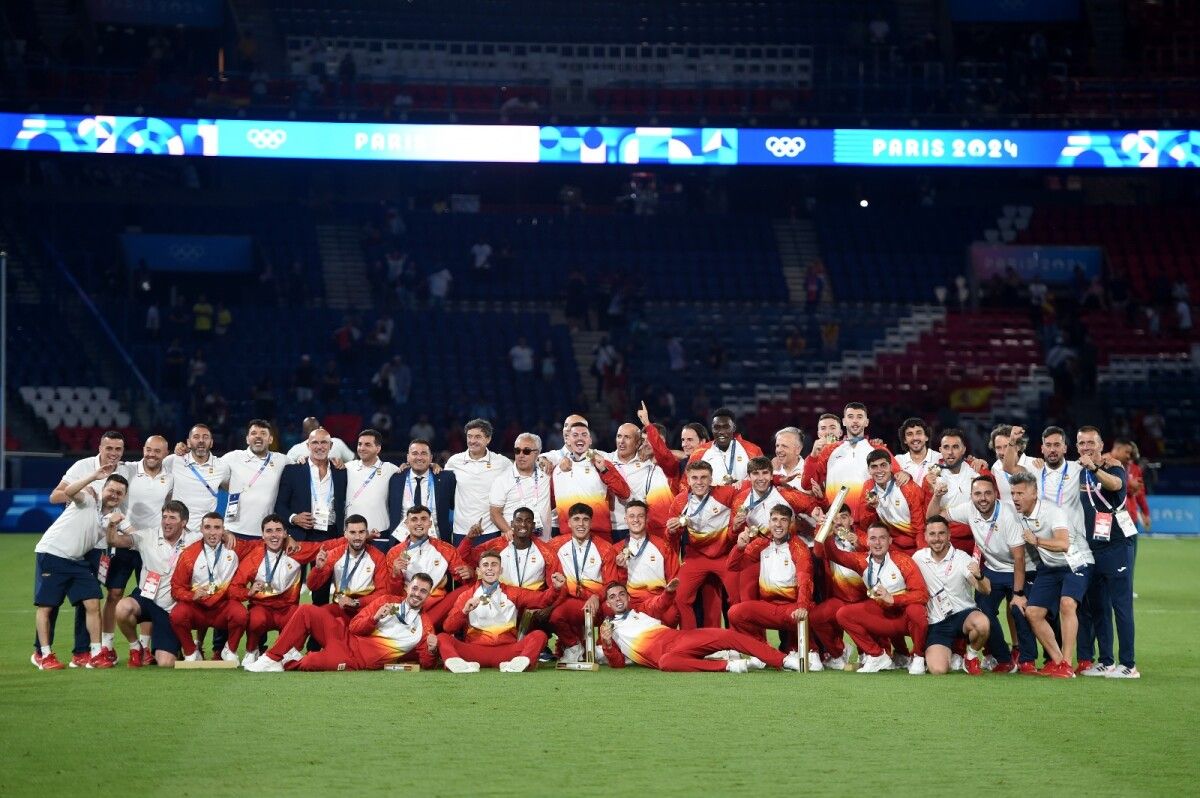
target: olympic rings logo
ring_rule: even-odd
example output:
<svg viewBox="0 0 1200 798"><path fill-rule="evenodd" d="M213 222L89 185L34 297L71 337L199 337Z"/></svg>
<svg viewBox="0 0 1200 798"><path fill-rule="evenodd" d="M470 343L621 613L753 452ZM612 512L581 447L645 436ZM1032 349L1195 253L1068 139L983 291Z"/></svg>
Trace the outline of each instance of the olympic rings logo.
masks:
<svg viewBox="0 0 1200 798"><path fill-rule="evenodd" d="M177 244L172 246L169 251L174 260L182 262L196 262L203 256L203 249L197 245L191 244Z"/></svg>
<svg viewBox="0 0 1200 798"><path fill-rule="evenodd" d="M281 129L264 129L252 128L247 131L246 137L249 143L256 148L275 150L280 148L285 142L287 138L286 131Z"/></svg>
<svg viewBox="0 0 1200 798"><path fill-rule="evenodd" d="M787 137L770 136L765 142L766 149L777 158L791 158L795 157L805 150L807 145L806 140L801 136Z"/></svg>

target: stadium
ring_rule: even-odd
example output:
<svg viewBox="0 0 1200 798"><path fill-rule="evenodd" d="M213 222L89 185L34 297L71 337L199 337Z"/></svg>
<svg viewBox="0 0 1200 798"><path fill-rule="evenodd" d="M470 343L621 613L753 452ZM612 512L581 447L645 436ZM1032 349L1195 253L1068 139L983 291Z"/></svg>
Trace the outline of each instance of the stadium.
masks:
<svg viewBox="0 0 1200 798"><path fill-rule="evenodd" d="M1194 779L1198 611L1192 576L1200 566L1200 350L1191 307L1200 284L1200 5L1184 0L337 0L31 1L3 6L0 78L0 382L0 678L3 794L297 794L423 791L438 795L891 793L940 796L975 790L1105 795L1180 795Z"/></svg>

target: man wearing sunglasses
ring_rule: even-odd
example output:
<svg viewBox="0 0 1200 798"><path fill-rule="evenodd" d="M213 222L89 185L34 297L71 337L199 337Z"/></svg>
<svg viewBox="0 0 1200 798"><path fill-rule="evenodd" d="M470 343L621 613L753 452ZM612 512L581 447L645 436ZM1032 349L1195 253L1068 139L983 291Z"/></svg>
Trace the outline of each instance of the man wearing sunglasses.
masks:
<svg viewBox="0 0 1200 798"><path fill-rule="evenodd" d="M527 432L516 437L513 453L513 467L496 478L492 484L490 498L490 516L506 540L512 540L513 533L510 522L518 508L526 507L534 512L534 537L544 540L550 540L550 520L551 478L536 466L542 450L542 441L538 435Z"/></svg>

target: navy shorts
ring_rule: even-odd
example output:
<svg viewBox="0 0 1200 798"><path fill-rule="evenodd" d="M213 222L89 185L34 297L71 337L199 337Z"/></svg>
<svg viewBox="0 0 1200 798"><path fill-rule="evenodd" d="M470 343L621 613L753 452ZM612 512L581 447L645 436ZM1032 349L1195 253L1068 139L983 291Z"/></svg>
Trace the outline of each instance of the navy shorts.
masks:
<svg viewBox="0 0 1200 798"><path fill-rule="evenodd" d="M98 579L86 560L71 560L47 553L38 552L35 558L34 604L38 606L59 607L67 598L73 606L90 599L100 599L102 595Z"/></svg>
<svg viewBox="0 0 1200 798"><path fill-rule="evenodd" d="M1051 567L1042 565L1037 572L1037 579L1029 587L1028 604L1057 613L1061 597L1070 597L1080 604L1089 587L1092 565L1084 565L1077 571L1071 571L1067 566Z"/></svg>
<svg viewBox="0 0 1200 798"><path fill-rule="evenodd" d="M928 627L926 647L937 645L953 648L955 641L966 636L963 631L963 627L969 615L977 610L973 607L955 613Z"/></svg>
<svg viewBox="0 0 1200 798"><path fill-rule="evenodd" d="M138 574L138 583L140 583L140 572L142 565L140 554L136 551L131 549L118 549L110 557L109 569L105 583L105 588L124 590L127 586L132 575Z"/></svg>
<svg viewBox="0 0 1200 798"><path fill-rule="evenodd" d="M180 644L171 626L169 613L152 600L145 598L138 589L132 596L137 602L139 606L139 621L150 621L152 626L151 633L152 648L156 651L164 651L178 656L180 649Z"/></svg>

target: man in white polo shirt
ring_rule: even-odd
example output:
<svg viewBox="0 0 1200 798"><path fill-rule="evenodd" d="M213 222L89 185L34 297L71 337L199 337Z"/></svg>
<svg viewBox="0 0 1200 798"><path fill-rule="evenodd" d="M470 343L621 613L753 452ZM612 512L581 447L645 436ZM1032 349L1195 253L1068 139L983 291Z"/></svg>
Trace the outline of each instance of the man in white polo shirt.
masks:
<svg viewBox="0 0 1200 798"><path fill-rule="evenodd" d="M136 627L140 622L149 621L151 625L150 641L156 662L161 667L173 667L181 646L170 624L170 612L176 603L170 586L175 567L184 549L202 536L187 530L188 512L186 505L175 499L164 505L159 526L146 529L135 529L118 514L113 514L106 529L109 547L137 549L144 563L140 589L117 606L117 621L130 646L131 662L144 660L148 655L145 638L138 636ZM134 650L140 648L140 657Z"/></svg>
<svg viewBox="0 0 1200 798"><path fill-rule="evenodd" d="M197 423L191 429L183 451L177 445L175 454L166 458L164 465L173 479L173 498L180 501L189 509L189 531L199 533L200 520L205 514L216 510L220 488L228 485L230 478L230 469L227 463L212 454L213 439L209 426Z"/></svg>
<svg viewBox="0 0 1200 798"><path fill-rule="evenodd" d="M35 580L34 599L39 647L31 660L40 670L55 670L64 668L52 652L51 625L52 610L60 606L64 598L83 607L89 641L89 657L86 668L112 668L111 660L101 655L100 584L86 559L102 536L102 521L106 513L115 512L126 497L128 483L123 476L108 473L113 466L105 465L58 490L68 501L67 508L43 535L35 548ZM99 479L104 480L99 496L90 486Z"/></svg>
<svg viewBox="0 0 1200 798"><path fill-rule="evenodd" d="M289 463L294 463L309 456L308 441L309 437L314 430L322 428L321 422L316 417L306 417L302 422L303 438L289 449L286 454ZM340 463L346 463L354 459L354 453L341 438L330 436L331 441L329 458Z"/></svg>
<svg viewBox="0 0 1200 798"><path fill-rule="evenodd" d="M400 470L394 464L381 461L379 455L382 449L383 436L376 429L366 429L358 434L356 445L358 457L346 465L347 482L346 505L343 516L360 515L366 518L369 537L379 534L386 535L391 526L388 508L390 478Z"/></svg>
<svg viewBox="0 0 1200 798"><path fill-rule="evenodd" d="M157 524L163 505L170 499L174 481L163 466L163 462L168 453L169 442L163 436L153 435L145 440L142 460L122 463L121 469L129 484L124 510L135 528L147 528ZM116 664L114 641L116 624L116 608L124 595L130 576L135 575L140 583L141 559L135 550L109 550L101 556L99 574L108 594L102 612L102 654Z"/></svg>
<svg viewBox="0 0 1200 798"><path fill-rule="evenodd" d="M989 437L989 448L993 450L997 458L992 467L992 472L996 479L999 501L1011 507L1012 503L1009 476L1022 470L1036 473L1035 459L1025 453L1026 442L1023 429L1018 426L1000 424L993 428Z"/></svg>
<svg viewBox="0 0 1200 798"><path fill-rule="evenodd" d="M551 477L541 472L536 463L543 447L540 436L527 432L519 435L514 441L514 466L498 476L492 484L489 498L491 519L504 536L511 540L513 533L510 524L517 509L525 506L534 513L534 537L549 541L550 522Z"/></svg>
<svg viewBox="0 0 1200 798"><path fill-rule="evenodd" d="M273 511L283 470L288 461L284 455L269 450L273 439L269 423L261 418L249 421L246 438L247 449L227 452L221 459L229 469L229 497L224 518L225 528L241 540L261 540L261 520Z"/></svg>
<svg viewBox="0 0 1200 798"><path fill-rule="evenodd" d="M456 486L452 544L456 546L474 525L479 525L483 531L477 542L483 543L499 535L499 530L491 517L490 508L491 485L498 477L512 469L513 463L507 457L490 451L488 447L493 435L493 428L490 422L479 418L469 421L464 428L468 450L452 456L446 463L446 470L453 472L456 478Z"/></svg>
<svg viewBox="0 0 1200 798"><path fill-rule="evenodd" d="M928 444L931 437L930 429L924 420L918 417L910 417L901 424L898 437L903 453L897 456L896 460L902 469L908 473L918 485L923 485L929 467L938 463L939 453L928 448Z"/></svg>
<svg viewBox="0 0 1200 798"><path fill-rule="evenodd" d="M920 570L929 594L926 609L929 624L925 652L928 673L939 675L952 671L953 650L957 641L965 639L967 644L964 666L967 673L978 676L981 672L981 651L989 635L989 620L976 606L977 597L990 591L990 583L981 573L979 564L967 553L950 545L949 523L941 515L934 515L928 519L925 534L928 546L915 552L912 558Z"/></svg>

